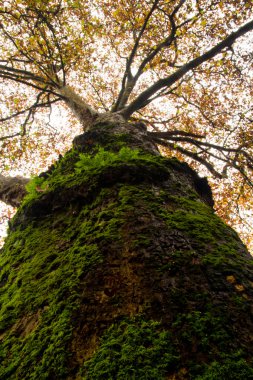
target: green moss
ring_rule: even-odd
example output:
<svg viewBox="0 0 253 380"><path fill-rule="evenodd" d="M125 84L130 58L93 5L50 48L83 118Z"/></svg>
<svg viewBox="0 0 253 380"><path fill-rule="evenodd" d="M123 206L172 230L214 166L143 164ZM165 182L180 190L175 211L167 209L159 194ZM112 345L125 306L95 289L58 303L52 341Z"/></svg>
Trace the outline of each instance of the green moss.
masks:
<svg viewBox="0 0 253 380"><path fill-rule="evenodd" d="M0 354L1 363L0 372L0 377L4 379L47 379L54 378L56 374L60 378L65 378L67 371L67 363L68 359L67 351L67 347L72 335L71 322L71 314L67 306L62 305L62 308L57 308L42 312L35 330L22 339L17 339L14 332L9 335L9 339L1 345Z"/></svg>
<svg viewBox="0 0 253 380"><path fill-rule="evenodd" d="M42 192L46 191L46 186L47 186L45 181L44 178L38 177L34 177L34 178L30 180L26 186L27 196L26 194L25 201L27 203L38 197L38 195L41 191Z"/></svg>
<svg viewBox="0 0 253 380"><path fill-rule="evenodd" d="M177 316L176 320L173 324L173 328L177 335L177 340L180 346L184 347L188 352L188 360L185 364L188 369L189 379L197 380L236 379L253 379L253 363L246 363L244 352L241 350L237 352L238 348L234 346L233 341L234 341L233 334L230 327L230 322L226 314L218 308L213 309L211 305L207 303L205 307L206 311L194 311L190 313L183 313ZM197 361L194 353L203 358L205 363L201 363L201 361ZM193 361L191 358L193 352Z"/></svg>
<svg viewBox="0 0 253 380"><path fill-rule="evenodd" d="M138 234L138 238L132 241L131 247L134 249L136 249L142 247L149 247L151 243L151 239L144 234Z"/></svg>
<svg viewBox="0 0 253 380"><path fill-rule="evenodd" d="M61 190L86 183L87 188L92 188L92 183L96 182L100 174L113 167L122 167L123 173L126 169L125 165L129 165L133 167L140 167L140 172L147 170L147 168L153 168L154 172L161 171L164 173L168 171L165 165L165 160L160 157L157 157L140 151L136 149L131 149L127 147L123 147L117 152L105 150L105 149L99 146L97 150L94 154L82 153L79 154L74 150L67 153L66 155L55 167L52 174L49 174L46 178L36 177L28 183L27 188L28 193L24 199L22 204L22 208L36 199L42 198L46 194L55 191ZM75 167L73 171L73 166Z"/></svg>
<svg viewBox="0 0 253 380"><path fill-rule="evenodd" d="M217 245L216 246L211 253L207 254L203 257L203 263L207 264L211 264L215 266L219 266L224 263L228 262L229 261L233 266L233 261L230 259L236 256L238 251L238 247L233 240L228 240L226 243Z"/></svg>
<svg viewBox="0 0 253 380"><path fill-rule="evenodd" d="M158 265L157 267L158 271L164 272L167 271L172 275L173 273L177 273L181 270L184 265L187 265L190 271L190 267L192 260L196 257L196 253L192 250L174 250L169 255L170 259L166 264Z"/></svg>
<svg viewBox="0 0 253 380"><path fill-rule="evenodd" d="M123 210L118 210L117 215L113 215L114 202L110 202L111 192L107 189L103 189L93 202L81 208L78 214L71 206L56 213L30 223L27 227L20 225L16 230L12 232L7 240L0 259L1 272L0 302L2 306L0 316L0 333L5 332L3 343L0 349L0 378L15 379L17 374L21 379L42 379L55 378L63 379L68 371L67 367L68 357L68 346L72 336L73 323L72 318L73 312L80 307L80 281L93 268L103 261L100 244L116 244L120 237L119 232ZM30 319L36 321L32 329L27 328L30 324Z"/></svg>
<svg viewBox="0 0 253 380"><path fill-rule="evenodd" d="M136 141L132 135L128 133L112 133L113 126L111 127L107 125L105 126L99 125L100 130L98 131L96 125L95 129L91 128L88 132L76 137L74 141L74 146L79 150L77 151L92 153L90 152L96 153L101 145L105 149L111 151L117 152L123 147L127 145L133 145Z"/></svg>
<svg viewBox="0 0 253 380"><path fill-rule="evenodd" d="M217 373L215 358L225 368L228 362L218 354L218 345L224 351L229 350L230 336L225 327L227 322L222 313L213 313L203 306L208 302L210 290L203 279L203 288L195 286L191 270L196 269L196 274L225 263L230 263L228 274L232 274L230 258L235 268L238 261L234 260L238 251L238 241L236 235L220 221L204 203L195 199L196 195L193 191L188 197L170 196L176 187L168 160L125 147L109 151L94 145L93 154L87 154L71 151L55 166L54 171L32 181L28 186L29 193L11 226L11 233L7 240L0 259L0 302L2 306L0 317L0 334L3 333L3 342L0 348L0 377L10 379L64 379L76 375L76 355L73 361L75 368L70 368L73 331L77 327L78 311L82 310L82 296L85 292L87 274L97 269L97 273L103 272L102 262L109 273L112 264L112 278L117 271L122 251L126 262L130 255L127 270L140 280L137 291L142 292L142 269L145 276L152 276L150 299L144 295L140 309L149 313L152 307L152 291L165 291L163 316L168 313L168 320L175 318L174 324L166 327L172 332L164 331L162 325L149 319L134 318L111 326L106 332L96 353L83 367L83 379L162 379L178 370L178 350L198 348L211 364L209 369L203 365L194 375ZM132 305L126 306L124 296L119 292L98 304L111 312L110 305L115 305L115 313L120 317L128 315ZM96 329L96 337L112 322L107 321ZM191 313L184 311L201 304L201 309ZM166 281L172 273L175 281L168 281L167 289ZM173 310L185 312L177 318ZM103 275L99 287L103 288ZM206 289L208 294L201 298Z"/></svg>
<svg viewBox="0 0 253 380"><path fill-rule="evenodd" d="M235 260L242 260L237 251L243 247L236 233L224 224L222 220L214 214L213 210L207 205L200 201L185 197L174 196L170 196L164 191L157 192L156 189L148 189L144 186L136 186L126 185L121 187L119 194L122 203L128 206L133 211L137 204L152 213L165 222L170 231L182 231L183 235L189 238L192 248L182 251L173 250L170 255L171 260L168 264L163 266L163 270L176 268L180 271L180 266L187 262L189 263L197 254L203 264L209 264L216 266L228 263L234 267L239 263ZM148 246L150 239L149 232L140 234L133 244L135 248L139 246Z"/></svg>
<svg viewBox="0 0 253 380"><path fill-rule="evenodd" d="M0 353L0 377L14 379L17 374L21 379L65 378L68 371L67 366L69 351L68 346L72 338L73 323L72 318L73 312L80 307L80 282L90 270L101 263L104 258L101 249L112 244L115 248L122 238L121 228L127 216L135 209L137 200L140 206L149 202L152 192L148 192L144 198L144 187L121 185L119 189L102 188L92 202L80 206L74 202L66 205L57 212L38 218L32 219L28 224L22 223L12 231L7 240L0 261L1 270L0 275L1 286L0 291L0 300L2 307L0 315L0 332L5 332L4 339ZM33 329L27 331L27 323L34 318L36 322ZM140 236L141 244L148 244L145 236ZM112 300L113 303L123 302L119 299ZM51 354L55 348L55 355ZM28 205L22 209L27 210Z"/></svg>
<svg viewBox="0 0 253 380"><path fill-rule="evenodd" d="M184 234L190 238L193 248L197 247L198 252L202 254L202 262L211 264L216 266L229 261L237 255L239 246L239 240L237 234L227 226L223 222L219 217L215 215L210 207L198 200L194 200L185 197L169 196L170 201L167 208L158 207L155 213L164 219L168 227L173 230L178 230L184 232Z"/></svg>
<svg viewBox="0 0 253 380"><path fill-rule="evenodd" d="M230 341L230 336L226 329L227 321L225 316L221 315L217 312L216 314L212 311L207 310L202 312L200 311L194 311L190 313L184 314L179 315L173 325L173 328L176 329L180 328L180 338L183 344L185 344L190 347L192 344L195 345L195 350L206 353L210 355L214 349L216 351L218 345L221 351L228 349Z"/></svg>
<svg viewBox="0 0 253 380"><path fill-rule="evenodd" d="M80 154L80 158L76 165L76 173L78 174L84 171L101 168L120 162L125 162L134 160L139 158L143 158L147 160L147 156L141 156L139 151L131 149L127 147L123 147L117 153L113 152L107 151L103 148L99 148L97 153L93 156L89 154Z"/></svg>
<svg viewBox="0 0 253 380"><path fill-rule="evenodd" d="M39 176L33 178L26 186L27 194L24 198L21 207L18 209L21 210L26 206L31 203L35 200L40 198L44 195L55 189L55 185L57 184L58 188L66 186L74 181L75 175L73 168L75 164L79 159L79 153L72 149L72 150L66 153L63 159L55 163L53 170L49 173L45 172L43 176L39 177Z"/></svg>
<svg viewBox="0 0 253 380"><path fill-rule="evenodd" d="M206 243L210 244L215 242L218 238L222 237L222 234L225 228L224 224L218 217L214 215L211 209L206 205L198 200L194 200L183 197L170 197L172 204L172 210L166 214L165 218L167 223L169 227L187 232L188 235L197 241L201 243L202 247Z"/></svg>
<svg viewBox="0 0 253 380"><path fill-rule="evenodd" d="M162 329L159 323L152 320L147 321L137 317L130 320L126 320L109 328L104 335L100 345L93 357L83 365L83 379L87 380L112 379L139 379L160 380L164 379L167 373L173 372L178 362L178 354L173 346L170 333Z"/></svg>
<svg viewBox="0 0 253 380"><path fill-rule="evenodd" d="M251 364L247 363L245 359L236 357L236 355L232 355L228 356L221 360L212 362L210 365L206 365L204 371L200 376L194 377L195 380L215 380L219 379L224 380L253 380L253 369Z"/></svg>
<svg viewBox="0 0 253 380"><path fill-rule="evenodd" d="M16 231L7 242L1 262L5 269L5 276L7 280L1 288L0 297L2 305L0 319L0 331L6 331L3 344L0 353L0 377L10 379L14 378L31 379L43 379L54 378L56 373L59 378L63 378L67 372L68 351L67 346L72 336L72 324L71 317L74 310L78 307L80 295L78 290L81 277L102 260L98 247L93 239L94 243L84 244L78 239L71 246L63 233L52 231L46 228L50 221L45 221L37 227ZM19 237L20 242L12 252L13 239ZM35 325L30 332L26 332L31 319ZM8 265L4 266L4 260L8 260ZM60 247L64 248L61 252ZM17 320L18 324L14 325Z"/></svg>

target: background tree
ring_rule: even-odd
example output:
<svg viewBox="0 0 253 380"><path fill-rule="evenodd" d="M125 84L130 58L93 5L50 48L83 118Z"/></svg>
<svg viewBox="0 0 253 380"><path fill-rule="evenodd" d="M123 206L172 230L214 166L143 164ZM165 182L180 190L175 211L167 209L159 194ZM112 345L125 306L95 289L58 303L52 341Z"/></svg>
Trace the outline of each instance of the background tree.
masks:
<svg viewBox="0 0 253 380"><path fill-rule="evenodd" d="M126 119L145 122L154 141L164 148L166 154L175 155L202 169L203 174L210 176L215 195L217 212L237 228L243 218L246 223L240 230L248 233L248 243L250 238L247 217L251 218L252 180L252 85L252 39L245 40L244 36L252 29L252 0L232 1L143 1L141 5L133 1L95 2L84 2L80 0L45 1L5 0L0 9L1 47L0 75L1 81L1 166L3 175L16 174L21 162L26 163L26 177L38 172L69 145L70 141L80 130L70 111L66 113L64 108L67 104L85 128L98 113L109 112L120 114ZM60 112L64 118L65 129L59 128Z"/></svg>

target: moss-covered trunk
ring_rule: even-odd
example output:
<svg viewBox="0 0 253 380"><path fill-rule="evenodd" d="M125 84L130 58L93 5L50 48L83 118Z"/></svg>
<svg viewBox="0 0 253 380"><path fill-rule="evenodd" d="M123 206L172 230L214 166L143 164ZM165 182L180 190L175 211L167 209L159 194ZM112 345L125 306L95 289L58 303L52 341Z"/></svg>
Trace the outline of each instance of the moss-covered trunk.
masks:
<svg viewBox="0 0 253 380"><path fill-rule="evenodd" d="M213 212L210 190L205 180L201 179L186 164L159 156L151 142L147 140L144 130L137 133L133 125L129 135L125 129L111 126L105 123L74 139L74 149L66 154L50 171L33 180L29 186L29 193L10 225L9 235L0 257L1 314L0 327L0 379L123 379L253 379L253 261L235 232L225 225Z"/></svg>

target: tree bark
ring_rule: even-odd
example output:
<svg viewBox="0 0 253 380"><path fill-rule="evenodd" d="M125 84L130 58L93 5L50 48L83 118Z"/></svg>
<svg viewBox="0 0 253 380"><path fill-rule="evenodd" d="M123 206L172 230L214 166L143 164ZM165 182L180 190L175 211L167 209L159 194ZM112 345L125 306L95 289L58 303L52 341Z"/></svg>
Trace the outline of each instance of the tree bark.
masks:
<svg viewBox="0 0 253 380"><path fill-rule="evenodd" d="M24 177L19 176L15 177L6 177L0 174L0 199L1 201L14 207L18 207L26 194L26 190L25 186L29 181L29 179Z"/></svg>
<svg viewBox="0 0 253 380"><path fill-rule="evenodd" d="M196 379L253 379L253 272L252 259L235 232L224 224L214 213L212 196L207 181L199 176L185 163L161 157L143 127L118 122L114 123L104 120L73 140L74 149L68 152L55 166L53 172L40 179L40 191L36 190L37 181L8 227L9 234L1 254L0 267L1 304L0 335L0 377L6 379Z"/></svg>
<svg viewBox="0 0 253 380"><path fill-rule="evenodd" d="M98 115L98 113L94 110L77 94L72 90L70 86L64 85L60 85L57 91L59 94L63 99L69 108L81 123L85 131L86 130L95 122L95 121Z"/></svg>

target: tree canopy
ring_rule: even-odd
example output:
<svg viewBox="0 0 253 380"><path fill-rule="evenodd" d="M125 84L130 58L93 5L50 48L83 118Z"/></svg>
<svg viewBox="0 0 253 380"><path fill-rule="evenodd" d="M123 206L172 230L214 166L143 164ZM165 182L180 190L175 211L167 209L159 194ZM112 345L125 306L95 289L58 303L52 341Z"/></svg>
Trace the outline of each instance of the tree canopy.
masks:
<svg viewBox="0 0 253 380"><path fill-rule="evenodd" d="M31 175L45 166L68 146L71 139L102 113L118 114L127 120L145 123L152 138L167 155L175 155L188 162L210 178L215 196L217 212L231 224L237 227L243 219L245 224L241 228L247 243L252 235L249 223L252 217L253 181L252 134L253 112L252 99L253 25L253 0L145 0L139 3L133 0L110 1L64 0L5 0L0 7L0 44L1 48L0 71L1 102L0 115L1 125L0 136L1 170L3 175L15 175L26 161L27 175Z"/></svg>

